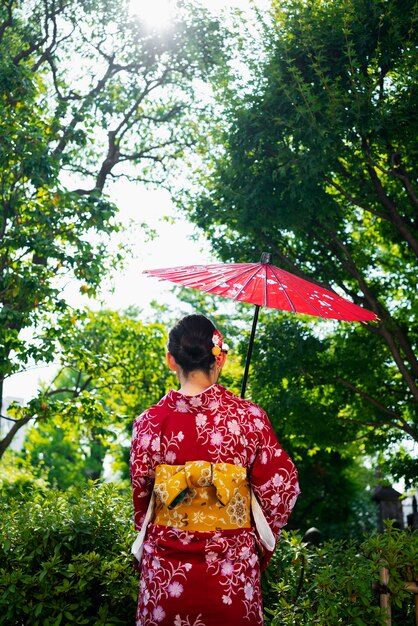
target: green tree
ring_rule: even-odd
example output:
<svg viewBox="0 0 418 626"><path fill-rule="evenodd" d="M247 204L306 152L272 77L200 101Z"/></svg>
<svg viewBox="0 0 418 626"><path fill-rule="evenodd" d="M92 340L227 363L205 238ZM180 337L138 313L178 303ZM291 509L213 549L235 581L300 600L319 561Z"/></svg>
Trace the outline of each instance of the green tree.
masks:
<svg viewBox="0 0 418 626"><path fill-rule="evenodd" d="M140 19L130 15L128 0L85 0L75 3L50 0L4 0L0 8L0 402L5 378L20 370L30 361L52 361L61 326L56 322L68 308L63 289L70 279L79 281L80 291L91 296L96 293L104 273L120 261L122 251L112 256L108 250L108 236L117 229L117 208L108 195L109 181L122 176L145 183L166 183L171 168L196 141L196 119L204 114L194 90L200 79L213 79L224 53L220 25L201 8L179 3L170 31L160 36L149 31ZM1 444L1 450L5 449L24 421L16 422Z"/></svg>
<svg viewBox="0 0 418 626"><path fill-rule="evenodd" d="M174 378L164 361L166 337L166 328L160 324L139 322L134 316L134 311L123 314L110 311L88 312L72 323L71 330L60 342L61 366L54 379L40 390L39 396L23 407L14 407L16 420L30 419L32 426L26 436L22 453L14 455L31 464L35 475L44 476L54 485L64 489L72 484L83 483L103 477L103 464L107 453L113 460L115 470L120 470L126 478L132 420L146 408L160 399L174 383Z"/></svg>
<svg viewBox="0 0 418 626"><path fill-rule="evenodd" d="M418 113L416 52L418 7L416 0L353 0L331 3L320 0L274 2L262 30L263 52L252 66L252 90L242 100L232 85L233 100L222 102L226 111L223 135L215 137L224 147L208 155L209 173L200 175L200 192L191 192L190 217L207 232L215 251L225 260L257 260L264 249L273 252L274 260L290 271L331 288L377 313L380 322L363 326L343 324L318 326L315 334L308 322L299 323L295 318L279 322L274 337L280 373L273 373L272 385L288 380L288 390L277 391L281 399L288 397L304 428L310 414L307 436L319 440L319 430L335 440L344 431L343 440L360 438L379 451L400 440L418 441L417 332L417 271L418 244L416 178ZM417 478L417 463L406 454L397 471ZM257 395L266 380L267 355L253 379Z"/></svg>

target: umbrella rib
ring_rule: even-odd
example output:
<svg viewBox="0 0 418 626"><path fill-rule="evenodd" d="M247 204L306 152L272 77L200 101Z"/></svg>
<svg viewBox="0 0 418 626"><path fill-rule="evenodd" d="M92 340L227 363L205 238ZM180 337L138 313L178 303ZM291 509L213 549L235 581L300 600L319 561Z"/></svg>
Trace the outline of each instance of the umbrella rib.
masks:
<svg viewBox="0 0 418 626"><path fill-rule="evenodd" d="M369 310L362 307L361 307L353 302L349 301L335 293L333 293L329 290L325 290L325 291L329 291L333 296L338 298L338 304L340 308L344 310L351 316L354 314L351 308L351 307L355 307L360 309L362 311L367 311ZM357 322L358 321L362 321L359 314L356 314L358 318ZM345 320L348 321L350 320Z"/></svg>
<svg viewBox="0 0 418 626"><path fill-rule="evenodd" d="M237 300L238 296L244 291L247 286L257 273L264 264L257 263L259 264L254 264L253 270L251 274L239 291L234 296L233 300ZM267 306L267 283L265 280L264 284L265 290L265 299L264 306ZM249 272L249 267L246 270L237 275L237 279L240 276ZM267 279L267 270L265 270L266 274Z"/></svg>
<svg viewBox="0 0 418 626"><path fill-rule="evenodd" d="M351 317L351 319L351 320L344 318L332 318L335 319L339 319L342 321L362 321L359 314L353 312L351 307L356 307L363 311L368 311L352 302L347 300L336 293L326 289L319 287L322 291L328 293L333 296L334 299L337 299L336 302L342 311L343 315L345 310ZM306 298L295 286L294 288L302 298L316 310L318 310L317 307L306 299ZM321 312L320 317L327 319ZM356 314L357 320L352 317L352 316Z"/></svg>
<svg viewBox="0 0 418 626"><path fill-rule="evenodd" d="M264 305L267 306L268 306L268 284L267 282L268 278L267 265L265 265L264 268L265 275L264 288Z"/></svg>
<svg viewBox="0 0 418 626"><path fill-rule="evenodd" d="M343 310L343 314L344 314L344 310L352 317L353 315L357 315L358 320L354 320L352 319L351 321L362 321L359 314L353 313L352 309L349 307L357 307L361 309L363 311L368 311L368 309L366 309L350 301L346 300L342 297L337 294L334 294L339 298L338 303L339 307ZM351 320L345 320L345 321L349 321ZM344 321L344 320L343 318L342 321ZM346 306L349 305L351 306Z"/></svg>
<svg viewBox="0 0 418 626"><path fill-rule="evenodd" d="M247 281L235 295L232 299L236 300L237 296L243 291L248 284L252 277L253 277L254 273L248 278L248 280ZM248 273L249 269L247 266L247 268L239 272L235 275L234 274L234 279L239 279L241 275L242 276ZM207 289L203 290L202 289L202 293L209 293L212 288L213 290L213 285Z"/></svg>
<svg viewBox="0 0 418 626"><path fill-rule="evenodd" d="M254 272L253 272L250 277L249 277L241 288L234 297L233 299L236 300L238 297L245 289L254 276ZM258 269L255 270L258 271Z"/></svg>
<svg viewBox="0 0 418 626"><path fill-rule="evenodd" d="M228 269L228 274L232 274L232 278L235 280L239 280L243 276L247 275L251 270L251 274L244 284L235 295L232 299L236 300L239 295L245 288L253 277L255 271L259 270L259 264L251 264L251 267L246 266L245 268L238 271L236 268L232 267ZM192 278L188 280L180 281L175 280L171 272L166 275L158 276L163 280L172 281L184 287L199 289L203 293L210 293L217 285L212 284L204 290L199 286L195 286L195 280ZM212 282L216 278L221 278L227 280L231 280L220 268L218 274L213 274L211 278ZM145 272L151 274L152 270ZM180 272L181 268L178 268L177 272Z"/></svg>
<svg viewBox="0 0 418 626"><path fill-rule="evenodd" d="M316 311L317 311L318 316L322 318L326 318L323 314L312 302L308 300L305 296L298 288L293 285L293 287L300 297L310 306ZM280 280L277 276L275 273L277 279Z"/></svg>
<svg viewBox="0 0 418 626"><path fill-rule="evenodd" d="M297 312L295 307L292 301L287 293L279 276L277 275L275 271L274 266L271 265L270 268L276 279L279 283L282 288L283 292L286 297L293 312Z"/></svg>

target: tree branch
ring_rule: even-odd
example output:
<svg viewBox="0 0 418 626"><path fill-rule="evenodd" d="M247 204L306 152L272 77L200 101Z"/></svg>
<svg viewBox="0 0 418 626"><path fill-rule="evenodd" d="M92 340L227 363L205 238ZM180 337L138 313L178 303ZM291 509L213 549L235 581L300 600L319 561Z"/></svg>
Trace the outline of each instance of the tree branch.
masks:
<svg viewBox="0 0 418 626"><path fill-rule="evenodd" d="M34 52L40 49L46 41L46 38L45 38L37 42L31 42L27 48L23 50L17 55L13 58L12 63L16 66L24 59L30 56Z"/></svg>
<svg viewBox="0 0 418 626"><path fill-rule="evenodd" d="M361 420L355 420L351 418L344 418L345 421L363 426L381 426L386 425L398 428L412 437L414 441L418 441L418 432L415 431L402 416L386 406L381 402L349 381L341 377L336 377L332 382L341 384L343 386L361 397L369 403L376 407L380 411L388 415L394 419L392 420L385 420L378 422L368 422ZM301 373L315 381L324 384L328 384L330 381L322 379L300 367Z"/></svg>
<svg viewBox="0 0 418 626"><path fill-rule="evenodd" d="M18 419L8 416L0 414L0 419L4 419L8 421L14 422L14 423L19 421Z"/></svg>
<svg viewBox="0 0 418 626"><path fill-rule="evenodd" d="M362 397L381 411L385 413L398 420L400 420L401 416L391 409L390 409L384 405L379 401L368 394L352 383L340 377L335 380L345 387L351 390Z"/></svg>
<svg viewBox="0 0 418 626"><path fill-rule="evenodd" d="M351 418L343 418L346 422L360 425L365 426L369 426L374 428L378 427L387 426L391 427L396 426L400 430L411 436L414 441L418 442L418 434L401 418L399 418L400 423L398 426L389 420L385 420L378 422L367 422L359 420L355 420ZM367 434L360 436L357 440L367 438Z"/></svg>
<svg viewBox="0 0 418 626"><path fill-rule="evenodd" d="M6 29L11 27L13 22L13 16L12 12L13 0L10 0L8 3L4 2L3 5L6 8L7 12L7 18L0 26L0 44L2 40Z"/></svg>
<svg viewBox="0 0 418 626"><path fill-rule="evenodd" d="M388 220L389 216L385 213L380 212L372 208L372 207L343 189L343 187L334 181L329 177L325 175L324 179L354 205L359 207L372 214L383 219Z"/></svg>
<svg viewBox="0 0 418 626"><path fill-rule="evenodd" d="M121 154L119 161L127 161L138 160L146 158L160 161L164 158L159 155L156 156L150 153L154 151L174 144L179 145L177 141L173 139L174 140L169 140L150 146L143 150L129 154Z"/></svg>
<svg viewBox="0 0 418 626"><path fill-rule="evenodd" d="M92 376L89 376L80 388L78 392L78 396L79 395L85 390L86 390L88 386L91 382L93 378ZM113 366L112 366L108 369L112 369Z"/></svg>
<svg viewBox="0 0 418 626"><path fill-rule="evenodd" d="M45 391L44 395L47 397L51 397L57 394L63 393L67 393L72 394L76 398L78 394L79 395L77 390L72 388L62 387L58 387L60 388L55 388L51 390Z"/></svg>
<svg viewBox="0 0 418 626"><path fill-rule="evenodd" d="M0 460L4 454L4 453L11 443L14 437L19 430L34 417L29 415L15 422L4 438L0 442Z"/></svg>
<svg viewBox="0 0 418 626"><path fill-rule="evenodd" d="M116 136L116 131L109 131L108 136L108 152L106 158L103 162L100 169L96 179L95 189L98 190L103 191L106 180L107 177L115 165L118 163L120 155L120 151L118 138Z"/></svg>
<svg viewBox="0 0 418 626"><path fill-rule="evenodd" d="M97 83L94 88L90 90L87 94L83 96L76 94L71 90L72 97L61 96L62 101L71 100L82 100L82 103L65 130L58 144L54 150L52 155L56 156L62 153L67 145L71 131L73 131L79 122L83 120L84 110L88 103L93 98L103 89L113 72L113 65L109 64L108 68L102 77Z"/></svg>
<svg viewBox="0 0 418 626"><path fill-rule="evenodd" d="M389 195L387 195L379 177L376 172L375 165L371 156L367 140L362 136L362 148L367 160L366 167L370 178L381 204L386 208L391 222L409 245L418 259L418 241L411 232L409 223L398 213L396 204Z"/></svg>
<svg viewBox="0 0 418 626"><path fill-rule="evenodd" d="M386 309L375 296L356 266L346 244L340 241L335 232L331 236L338 249L343 253L343 257L337 253L341 262L347 271L355 278L358 283L360 288L373 311L375 312L381 321L380 323L381 333L385 339L396 363L415 399L418 401L418 388L413 376L406 366L399 349L389 329L391 329L398 340L405 355L414 372L418 375L418 362L411 345L408 339Z"/></svg>
<svg viewBox="0 0 418 626"><path fill-rule="evenodd" d="M392 168L391 171L395 177L396 177L402 182L405 189L410 199L411 203L414 208L418 206L418 198L414 191L411 181L405 169L402 164L400 155L398 152L394 152L391 157Z"/></svg>
<svg viewBox="0 0 418 626"><path fill-rule="evenodd" d="M37 71L44 61L51 53L55 46L57 41L57 30L56 15L54 12L50 13L46 12L45 19L45 41L47 41L49 36L49 20L53 21L52 22L52 29L53 33L52 36L52 40L48 47L44 50L37 62L34 65L32 69L33 73Z"/></svg>

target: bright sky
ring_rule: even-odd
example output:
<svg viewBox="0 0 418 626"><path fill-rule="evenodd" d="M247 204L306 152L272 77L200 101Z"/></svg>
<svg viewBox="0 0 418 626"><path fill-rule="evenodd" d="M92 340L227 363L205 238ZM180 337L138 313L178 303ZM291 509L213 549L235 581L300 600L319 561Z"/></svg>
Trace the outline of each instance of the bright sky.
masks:
<svg viewBox="0 0 418 626"><path fill-rule="evenodd" d="M169 25L173 10L173 4L172 0L140 0L130 0L131 11L140 16L153 27L159 28L163 28ZM248 10L251 4L251 0L200 0L200 4L214 12L218 12L225 8L239 8L243 10ZM258 6L266 5L267 1L254 0L253 4Z"/></svg>
<svg viewBox="0 0 418 626"><path fill-rule="evenodd" d="M151 28L160 30L169 27L174 11L172 0L142 0L130 0L130 5L132 13L136 14L142 18ZM231 6L248 5L248 0L219 0L201 0L200 3L211 10L218 11L227 6Z"/></svg>
<svg viewBox="0 0 418 626"><path fill-rule="evenodd" d="M151 311L150 302L157 299L159 303L175 304L175 297L171 292L172 285L141 274L146 269L179 265L214 262L208 244L202 237L197 241L192 239L195 229L175 212L168 193L163 190L146 190L142 186L127 182L117 182L110 191L120 209L119 217L126 226L133 220L138 225L122 236L115 236L112 243L115 247L125 236L132 245L133 257L127 259L124 269L116 274L110 284L103 285L102 298L107 308L116 309L124 309L131 305L139 307L146 315ZM11 397L29 400L36 392L39 379L46 380L50 379L56 370L56 365L48 367L37 367L16 375L5 381L4 388L4 398ZM133 11L145 17L153 28L166 27L167 21L161 17L170 15L170 0L131 0ZM201 0L201 4L217 13L228 7L249 10L252 0ZM66 297L75 306L89 306L93 308L100 308L100 302L93 302L80 295L78 283L74 282L66 287ZM153 241L144 241L144 234L139 224L145 222L158 233ZM256 0L257 6L267 6L267 0Z"/></svg>

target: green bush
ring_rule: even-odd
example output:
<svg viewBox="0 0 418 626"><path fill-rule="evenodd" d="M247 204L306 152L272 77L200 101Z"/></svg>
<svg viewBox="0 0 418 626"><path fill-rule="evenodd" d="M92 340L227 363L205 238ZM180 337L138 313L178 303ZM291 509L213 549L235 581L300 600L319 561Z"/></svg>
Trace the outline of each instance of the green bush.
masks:
<svg viewBox="0 0 418 626"><path fill-rule="evenodd" d="M0 624L54 626L69 624L98 625L134 624L138 584L137 575L133 572L130 547L133 538L131 494L115 486L91 483L87 489L75 489L65 492L26 488L26 494L12 497L3 490L2 514L0 522L1 551L0 556Z"/></svg>
<svg viewBox="0 0 418 626"><path fill-rule="evenodd" d="M392 626L414 626L413 594L404 590L404 582L416 580L418 576L418 533L397 530L389 527L385 533L372 535L360 543L353 541L330 541L319 547L310 546L303 542L297 534L284 532L272 561L263 578L263 585L266 620L266 625L319 626L380 626L386 623L379 605L378 584L381 567L385 563L390 572L389 588L392 606Z"/></svg>
<svg viewBox="0 0 418 626"><path fill-rule="evenodd" d="M92 483L85 489L75 488L65 492L48 490L40 483L30 483L21 476L12 486L3 485L1 500L2 514L0 521L0 624L17 626L102 625L134 625L138 579L133 571L130 547L134 537L130 491L115 485ZM382 564L386 563L391 575L389 584L393 611L393 626L410 626L414 624L412 595L403 589L403 582L418 579L418 534L388 528L387 532L370 536L361 543L352 541L330 541L317 548L306 545L297 534L284 532L275 555L263 579L263 591L267 626L382 626L384 622L376 586Z"/></svg>

